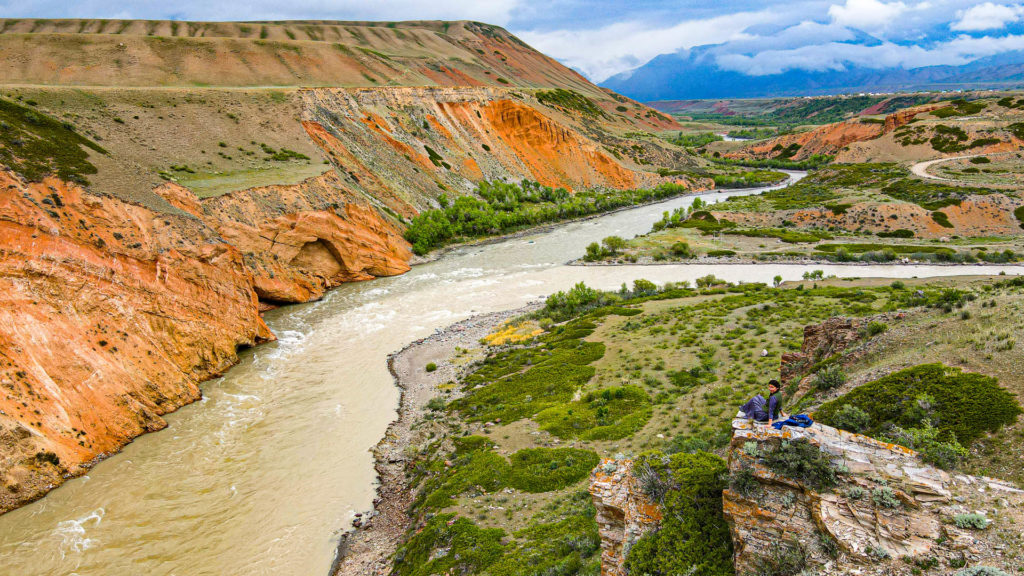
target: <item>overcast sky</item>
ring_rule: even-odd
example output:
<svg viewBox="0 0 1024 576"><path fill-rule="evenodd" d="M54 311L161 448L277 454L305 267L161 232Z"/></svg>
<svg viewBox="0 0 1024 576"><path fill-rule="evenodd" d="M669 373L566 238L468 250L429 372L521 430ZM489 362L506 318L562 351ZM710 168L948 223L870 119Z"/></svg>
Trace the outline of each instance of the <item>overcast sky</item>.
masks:
<svg viewBox="0 0 1024 576"><path fill-rule="evenodd" d="M842 69L845 65L914 67L937 64L962 64L979 57L1024 49L1024 8L1021 4L959 0L700 0L374 0L249 0L245 2L220 2L208 0L127 0L0 0L0 15L7 17L67 18L127 18L201 20L339 19L350 20L470 19L501 25L542 51L579 70L596 82L640 65L658 55L707 44L726 44L716 51L718 66L753 74L768 74L794 68L813 70Z"/></svg>

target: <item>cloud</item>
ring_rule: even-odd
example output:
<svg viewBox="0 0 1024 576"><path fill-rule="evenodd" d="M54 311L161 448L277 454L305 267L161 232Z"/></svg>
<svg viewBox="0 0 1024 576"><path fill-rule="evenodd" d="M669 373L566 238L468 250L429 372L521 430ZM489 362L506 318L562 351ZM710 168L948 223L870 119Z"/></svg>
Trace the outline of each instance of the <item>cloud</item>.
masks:
<svg viewBox="0 0 1024 576"><path fill-rule="evenodd" d="M772 21L776 15L767 11L757 12L743 12L704 19L683 21L667 26L635 21L621 22L594 29L578 30L531 31L519 32L518 36L534 47L557 58L562 62L580 71L594 81L601 81L617 73L629 70L645 63L656 56L700 45L741 40L748 37L744 31L750 26Z"/></svg>
<svg viewBox="0 0 1024 576"><path fill-rule="evenodd" d="M1021 20L1024 15L1024 8L1020 5L1003 5L986 2L958 12L958 20L950 25L951 30L962 31L978 31L1004 28L1007 24Z"/></svg>
<svg viewBox="0 0 1024 576"><path fill-rule="evenodd" d="M912 6L900 1L886 3L879 0L846 0L845 4L841 5L835 4L829 7L828 14L834 24L870 32L881 32L901 23L902 18L910 12L927 10L933 7L930 2L924 1Z"/></svg>
<svg viewBox="0 0 1024 576"><path fill-rule="evenodd" d="M1010 51L1024 49L1024 35L1008 35L1001 37L980 37L960 36L948 41L928 47L917 45L905 45L886 42L872 46L844 43L832 43L802 47L788 50L765 50L752 55L734 53L719 54L715 60L721 68L751 75L779 74L789 70L798 69L813 71L844 70L852 66L874 69L897 68L909 69L937 65L963 65L977 59Z"/></svg>

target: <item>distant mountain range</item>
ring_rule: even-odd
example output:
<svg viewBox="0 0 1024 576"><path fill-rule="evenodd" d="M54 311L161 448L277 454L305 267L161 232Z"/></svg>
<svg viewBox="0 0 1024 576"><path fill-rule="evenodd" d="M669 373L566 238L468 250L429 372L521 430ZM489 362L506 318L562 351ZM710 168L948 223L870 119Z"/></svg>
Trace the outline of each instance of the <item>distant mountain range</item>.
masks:
<svg viewBox="0 0 1024 576"><path fill-rule="evenodd" d="M1024 51L1008 52L957 66L932 66L910 69L896 68L876 69L852 66L844 70L812 71L795 69L776 74L756 76L723 69L718 66L715 51L717 45L697 47L676 53L661 55L634 70L616 75L599 84L605 87L640 101L816 95L848 93L1001 88L1014 88L1024 86Z"/></svg>

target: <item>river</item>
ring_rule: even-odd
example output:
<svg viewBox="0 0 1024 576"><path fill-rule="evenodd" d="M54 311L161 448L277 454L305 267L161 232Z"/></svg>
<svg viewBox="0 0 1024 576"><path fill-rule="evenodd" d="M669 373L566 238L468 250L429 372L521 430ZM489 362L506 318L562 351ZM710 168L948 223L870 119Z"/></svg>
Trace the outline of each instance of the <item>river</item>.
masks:
<svg viewBox="0 0 1024 576"><path fill-rule="evenodd" d="M901 277L970 274L1020 273L1020 266L939 267L935 266L752 265L566 266L565 261L582 255L587 244L613 234L628 237L647 232L663 211L691 204L690 196L560 226L549 231L480 246L459 248L432 263L417 266L406 275L341 286L319 301L270 311L265 318L280 340L242 353L241 362L223 377L202 384L204 399L167 416L168 429L141 437L79 479L71 480L39 501L0 517L0 572L3 576L214 575L322 576L329 570L340 533L356 512L370 509L375 479L370 451L395 415L399 395L386 368L385 356L408 343L473 314L517 307L580 281L599 288L612 288L641 277L661 283L696 278L711 273L730 281L770 281L777 274L788 280L799 279L810 267L841 276ZM758 192L734 190L700 195L711 202L733 195Z"/></svg>

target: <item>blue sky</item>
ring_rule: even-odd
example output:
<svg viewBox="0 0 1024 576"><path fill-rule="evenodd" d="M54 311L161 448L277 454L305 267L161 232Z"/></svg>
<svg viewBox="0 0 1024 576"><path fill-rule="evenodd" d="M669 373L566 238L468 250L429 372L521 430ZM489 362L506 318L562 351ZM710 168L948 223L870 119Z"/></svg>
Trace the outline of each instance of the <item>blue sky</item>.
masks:
<svg viewBox="0 0 1024 576"><path fill-rule="evenodd" d="M439 19L472 19L502 25L532 45L598 81L640 65L658 55L707 44L725 44L715 52L718 66L751 74L768 74L795 68L810 70L840 69L852 65L875 67L914 67L939 64L962 64L977 58L1024 49L1024 4L963 0L761 0L709 1L679 0L317 0L222 2L207 0L156 1L62 0L0 0L0 14L7 17L70 18L132 18L198 20L317 19L384 20Z"/></svg>

